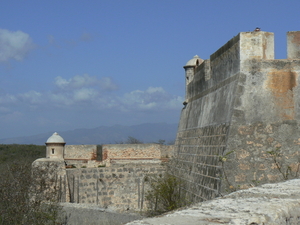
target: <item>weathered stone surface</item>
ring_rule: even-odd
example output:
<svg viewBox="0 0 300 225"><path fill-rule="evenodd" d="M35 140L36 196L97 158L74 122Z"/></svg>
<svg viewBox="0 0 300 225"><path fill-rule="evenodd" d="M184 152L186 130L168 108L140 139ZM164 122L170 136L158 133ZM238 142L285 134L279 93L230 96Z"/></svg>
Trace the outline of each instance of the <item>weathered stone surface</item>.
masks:
<svg viewBox="0 0 300 225"><path fill-rule="evenodd" d="M133 164L127 166L100 168L84 168L68 169L66 170L67 174L70 193L70 202L75 203L88 204L94 204L106 208L121 212L126 211L138 211L146 209L145 200L145 195L149 185L145 178L147 175L156 174L161 174L165 171L165 167L159 164Z"/></svg>
<svg viewBox="0 0 300 225"><path fill-rule="evenodd" d="M299 178L281 183L273 184L267 184L245 190L241 190L217 199L195 204L188 208L175 211L159 217L145 219L128 223L128 225L136 225L140 224L155 225L173 225L218 224L247 225L263 224L266 225L281 225L285 224L292 225L300 223L300 191L299 193L300 182Z"/></svg>
<svg viewBox="0 0 300 225"><path fill-rule="evenodd" d="M84 204L64 203L60 203L63 207L62 220L67 221L66 225L120 225L133 220L139 219L142 217L138 214L128 213L117 213L108 209L102 208L98 206L89 204Z"/></svg>
<svg viewBox="0 0 300 225"><path fill-rule="evenodd" d="M66 145L64 149L64 159L68 160L72 159L81 160L95 160L97 157L97 145Z"/></svg>
<svg viewBox="0 0 300 225"><path fill-rule="evenodd" d="M146 163L160 163L162 160L170 158L173 154L173 146L164 145L158 144L108 144L102 146L102 153L103 157L102 158L104 163L108 166L115 163L122 164L134 163L134 161L141 163L141 162Z"/></svg>
<svg viewBox="0 0 300 225"><path fill-rule="evenodd" d="M201 64L195 67L195 73L192 80L186 86L186 104L182 111L174 151L175 162L173 168L174 173L185 180L190 200L194 202L206 200L237 190L252 187L260 184L280 181L299 177L300 167L299 142L300 132L299 126L300 118L300 89L299 85L300 63L299 55L300 49L300 32L288 32L288 39L289 59L274 59L274 33L259 31L257 32L242 32L228 42Z"/></svg>

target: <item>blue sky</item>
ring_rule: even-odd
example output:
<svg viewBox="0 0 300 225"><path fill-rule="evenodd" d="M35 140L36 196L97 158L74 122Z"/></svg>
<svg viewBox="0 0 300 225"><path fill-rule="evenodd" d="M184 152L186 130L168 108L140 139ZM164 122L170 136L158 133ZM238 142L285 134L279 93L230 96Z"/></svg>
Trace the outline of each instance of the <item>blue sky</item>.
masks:
<svg viewBox="0 0 300 225"><path fill-rule="evenodd" d="M299 30L299 17L300 1L294 0L285 1L269 0L236 1L166 0L100 0L96 1L62 0L58 1L30 0L1 0L0 6L0 138L31 135L51 131L62 131L80 128L92 128L103 125L111 126L116 124L129 125L157 122L178 123L182 106L185 85L183 65L196 54L205 60L229 40L240 32L251 31L258 27L264 31L275 32L275 53L277 59L286 58L286 32Z"/></svg>

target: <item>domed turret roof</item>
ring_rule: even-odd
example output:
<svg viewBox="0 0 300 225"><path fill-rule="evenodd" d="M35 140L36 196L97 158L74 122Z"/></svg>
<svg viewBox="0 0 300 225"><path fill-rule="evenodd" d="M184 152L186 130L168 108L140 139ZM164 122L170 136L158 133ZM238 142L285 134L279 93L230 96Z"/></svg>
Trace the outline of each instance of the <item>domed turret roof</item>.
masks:
<svg viewBox="0 0 300 225"><path fill-rule="evenodd" d="M64 139L56 132L54 133L53 134L53 135L49 137L46 143L65 143Z"/></svg>
<svg viewBox="0 0 300 225"><path fill-rule="evenodd" d="M188 61L184 67L195 66L197 66L201 64L204 60L202 59L197 55L196 54L193 58Z"/></svg>

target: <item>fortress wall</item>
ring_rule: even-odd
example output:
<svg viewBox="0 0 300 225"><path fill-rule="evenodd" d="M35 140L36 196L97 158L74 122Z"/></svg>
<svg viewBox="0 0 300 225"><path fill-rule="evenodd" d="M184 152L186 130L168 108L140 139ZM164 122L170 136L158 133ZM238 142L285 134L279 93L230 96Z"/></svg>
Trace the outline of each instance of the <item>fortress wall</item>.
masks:
<svg viewBox="0 0 300 225"><path fill-rule="evenodd" d="M242 32L238 35L240 35L240 60L242 61L252 59L274 60L274 33L269 32L265 32L259 31L261 32Z"/></svg>
<svg viewBox="0 0 300 225"><path fill-rule="evenodd" d="M237 117L237 122L239 121L247 123L251 123L262 120L269 122L291 120L299 119L299 103L299 78L298 78L300 70L299 60L248 60L243 62L242 78L238 85L239 94L234 106L236 111L237 110L243 111L243 116L240 121Z"/></svg>
<svg viewBox="0 0 300 225"><path fill-rule="evenodd" d="M146 158L150 159L154 158L159 159L161 158L161 153L160 146L162 145L156 144L111 144L107 145L103 145L102 147L103 155L103 160L110 159L125 159Z"/></svg>
<svg viewBox="0 0 300 225"><path fill-rule="evenodd" d="M86 168L70 169L67 170L68 180L70 191L71 202L90 204L95 204L101 207L114 209L118 211L141 210L145 208L144 200L147 187L147 183L144 179L146 175L153 174L162 174L165 168L160 165L141 165L117 167Z"/></svg>
<svg viewBox="0 0 300 225"><path fill-rule="evenodd" d="M32 190L37 194L34 198L48 199L57 198L58 201L61 202L69 201L69 188L67 180L67 176L65 168L64 160L60 159L41 158L36 160L32 163L32 175L35 179L34 183L33 188L37 189L37 191ZM41 190L43 190L43 198L39 195Z"/></svg>
<svg viewBox="0 0 300 225"><path fill-rule="evenodd" d="M287 58L290 59L300 59L300 32L298 31L291 31L287 33Z"/></svg>
<svg viewBox="0 0 300 225"><path fill-rule="evenodd" d="M210 57L211 66L212 82L213 82L212 86L214 86L218 85L223 81L235 75L239 72L240 52L240 34L239 34L232 39L223 46Z"/></svg>
<svg viewBox="0 0 300 225"><path fill-rule="evenodd" d="M64 151L64 158L67 159L85 160L96 159L97 155L97 145L66 145Z"/></svg>
<svg viewBox="0 0 300 225"><path fill-rule="evenodd" d="M224 165L224 171L228 178L229 184L224 183L223 190L228 189L230 186L232 189L247 188L263 183L269 183L281 181L290 178L295 178L299 176L299 168L300 156L299 152L300 142L300 136L299 123L300 115L299 104L300 90L299 86L300 60L248 60L243 62L243 79L240 80L238 86L238 97L236 98L227 147L225 154L232 151ZM272 155L272 154L279 154L276 156L277 166Z"/></svg>
<svg viewBox="0 0 300 225"><path fill-rule="evenodd" d="M210 61L206 60L196 69L196 73L192 82L188 85L187 89L189 98L187 106L182 110L175 148L175 161L173 169L174 173L184 178L188 185L186 190L193 201L200 201L210 199L218 196L221 183L220 177L221 175L221 165L219 158L225 150L228 131L230 123L235 94L236 87L239 77L239 35L238 35L212 55ZM206 66L209 65L209 70Z"/></svg>
<svg viewBox="0 0 300 225"><path fill-rule="evenodd" d="M173 152L173 146L164 145L158 144L109 144L102 146L102 156L103 162L107 165L105 166L110 166L115 163L120 164L120 163L124 164L135 163L161 163L161 159L165 161L172 156Z"/></svg>
<svg viewBox="0 0 300 225"><path fill-rule="evenodd" d="M173 172L187 181L187 191L192 201L206 200L216 197L222 192L253 186L259 183L272 182L284 179L283 174L278 171L278 167L269 152L278 148L283 151L284 155L276 158L283 160L282 169L286 170L290 168L294 175L298 175L300 159L298 155L300 132L298 128L299 114L299 60L274 60L274 34L267 32L243 32L228 42L201 65L197 68L193 79L187 86L187 106L182 109L175 147L175 162L173 166Z"/></svg>
<svg viewBox="0 0 300 225"><path fill-rule="evenodd" d="M219 88L221 82L226 82L225 80L234 75L239 71L239 34L213 54L210 58L210 60L206 60L196 68L195 74L193 79L187 86L187 98L188 102L198 99Z"/></svg>

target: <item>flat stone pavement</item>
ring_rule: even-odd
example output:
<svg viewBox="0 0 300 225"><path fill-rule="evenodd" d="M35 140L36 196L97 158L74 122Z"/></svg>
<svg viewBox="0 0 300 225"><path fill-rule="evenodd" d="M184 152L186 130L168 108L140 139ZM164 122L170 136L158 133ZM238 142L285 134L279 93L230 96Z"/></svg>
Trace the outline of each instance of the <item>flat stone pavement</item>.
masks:
<svg viewBox="0 0 300 225"><path fill-rule="evenodd" d="M266 184L258 187L254 187L246 190L241 190L222 197L196 204L188 208L174 211L158 217L148 218L127 223L127 225L136 225L140 224L147 225L188 225L203 224L218 225L222 224L251 225L265 225L286 224L291 225L296 224L300 224L300 179L294 179L282 183Z"/></svg>

